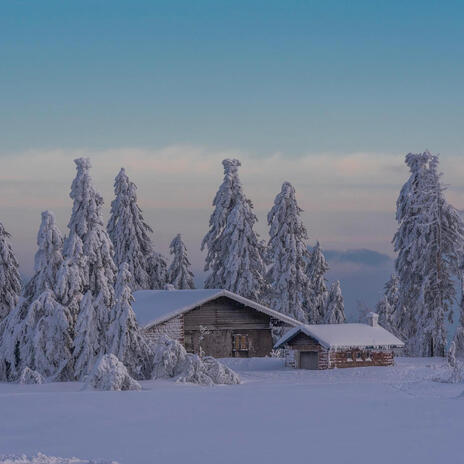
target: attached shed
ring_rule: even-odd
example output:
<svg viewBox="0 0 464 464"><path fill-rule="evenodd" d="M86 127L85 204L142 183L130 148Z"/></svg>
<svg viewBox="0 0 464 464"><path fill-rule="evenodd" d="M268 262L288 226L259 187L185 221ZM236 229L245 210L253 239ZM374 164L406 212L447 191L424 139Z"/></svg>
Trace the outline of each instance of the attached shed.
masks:
<svg viewBox="0 0 464 464"><path fill-rule="evenodd" d="M290 330L276 343L275 349L287 348L287 364L297 368L318 370L322 369L377 366L388 366L394 364L394 349L404 348L404 343L377 323L378 317L376 313L370 313L368 325L359 323L308 325L301 325Z"/></svg>
<svg viewBox="0 0 464 464"><path fill-rule="evenodd" d="M255 302L225 290L197 289L199 290L148 290L134 292L135 301L133 306L138 322L143 328L147 336L155 343L164 334L181 342L188 352L205 354L216 357L261 357L269 355L273 348L272 329L278 327L289 329L299 326L300 322Z"/></svg>

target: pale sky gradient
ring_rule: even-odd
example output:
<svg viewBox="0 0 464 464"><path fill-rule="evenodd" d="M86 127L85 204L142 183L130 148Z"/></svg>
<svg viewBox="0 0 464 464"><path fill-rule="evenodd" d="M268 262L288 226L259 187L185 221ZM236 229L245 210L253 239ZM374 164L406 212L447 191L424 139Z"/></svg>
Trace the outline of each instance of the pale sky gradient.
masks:
<svg viewBox="0 0 464 464"><path fill-rule="evenodd" d="M0 220L10 232L24 273L30 273L41 210L53 209L65 234L71 206L68 194L75 171L72 159L81 155L92 158L94 182L105 198L106 215L112 198L112 181L122 165L139 188L140 203L155 232L154 243L163 254L175 233L183 232L196 270L202 267L200 240L207 231L212 199L222 179L222 158L235 156L242 161L241 175L246 193L254 202L259 220L257 230L267 239L266 216L283 181L293 182L312 241L318 239L325 249L368 248L392 255L391 240L395 230L394 213L397 195L408 174L402 159L407 152L431 151L440 153L445 182L452 185L447 198L458 208L464 209L464 89L464 3L460 0L436 1L302 0L176 0L164 2L149 0L40 0L10 0L0 4Z"/></svg>

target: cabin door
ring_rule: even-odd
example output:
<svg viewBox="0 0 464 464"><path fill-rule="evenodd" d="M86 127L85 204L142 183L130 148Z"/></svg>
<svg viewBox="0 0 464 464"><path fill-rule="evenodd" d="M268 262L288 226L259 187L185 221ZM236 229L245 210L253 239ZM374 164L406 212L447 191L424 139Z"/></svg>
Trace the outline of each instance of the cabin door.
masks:
<svg viewBox="0 0 464 464"><path fill-rule="evenodd" d="M318 352L313 351L310 351L306 352L300 352L300 368L302 369L317 370L318 368Z"/></svg>

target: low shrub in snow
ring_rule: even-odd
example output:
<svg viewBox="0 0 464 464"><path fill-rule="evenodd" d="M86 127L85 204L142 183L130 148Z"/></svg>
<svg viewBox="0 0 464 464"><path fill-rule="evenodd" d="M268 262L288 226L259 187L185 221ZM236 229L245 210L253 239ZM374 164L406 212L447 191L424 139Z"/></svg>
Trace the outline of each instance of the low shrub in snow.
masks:
<svg viewBox="0 0 464 464"><path fill-rule="evenodd" d="M36 456L29 457L25 455L17 456L19 455L0 456L0 464L119 464L114 461L98 461L90 460L92 461L77 459L79 458L62 458L47 456L39 452Z"/></svg>
<svg viewBox="0 0 464 464"><path fill-rule="evenodd" d="M240 383L240 379L238 375L229 368L212 357L201 358L196 355L187 353L184 347L177 341L165 336L160 341L156 347L155 352L153 378L176 378L177 382L194 383L203 385L226 384L236 384Z"/></svg>
<svg viewBox="0 0 464 464"><path fill-rule="evenodd" d="M38 372L29 368L30 367L25 367L22 371L18 381L19 384L40 384L44 383L44 380L41 374Z"/></svg>
<svg viewBox="0 0 464 464"><path fill-rule="evenodd" d="M141 390L141 385L129 375L126 368L114 354L108 354L101 357L97 362L87 380L86 387L92 387L98 390L116 391L129 390Z"/></svg>

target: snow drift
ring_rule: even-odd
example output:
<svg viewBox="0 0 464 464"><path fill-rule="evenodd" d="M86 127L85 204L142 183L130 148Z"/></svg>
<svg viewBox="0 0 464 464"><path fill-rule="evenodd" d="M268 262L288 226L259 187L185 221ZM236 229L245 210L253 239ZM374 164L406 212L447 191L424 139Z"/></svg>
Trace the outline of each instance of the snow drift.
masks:
<svg viewBox="0 0 464 464"><path fill-rule="evenodd" d="M131 390L141 390L141 385L129 375L127 369L114 354L109 354L101 357L94 367L86 383L87 388L92 387L98 390L116 391Z"/></svg>
<svg viewBox="0 0 464 464"><path fill-rule="evenodd" d="M82 460L74 457L67 459L49 456L47 456L39 452L36 456L28 457L25 455L20 455L0 456L0 464L119 464L114 461L94 461Z"/></svg>
<svg viewBox="0 0 464 464"><path fill-rule="evenodd" d="M225 384L240 384L240 377L232 370L212 357L201 358L193 354L187 353L184 347L177 341L165 336L159 342L155 350L155 354L153 376L154 379L163 378L176 378L176 382L193 383L204 385Z"/></svg>

